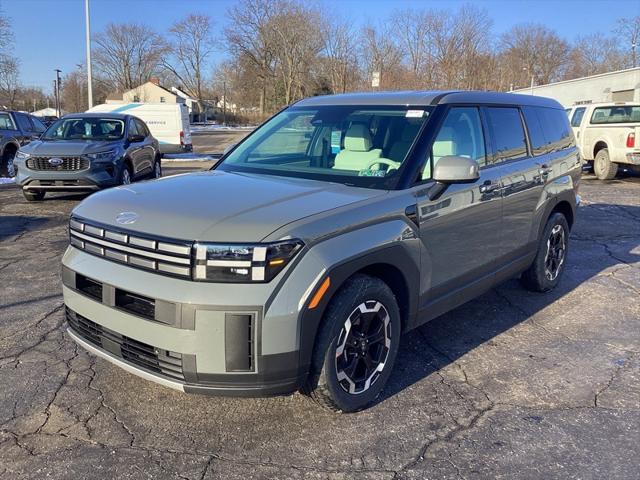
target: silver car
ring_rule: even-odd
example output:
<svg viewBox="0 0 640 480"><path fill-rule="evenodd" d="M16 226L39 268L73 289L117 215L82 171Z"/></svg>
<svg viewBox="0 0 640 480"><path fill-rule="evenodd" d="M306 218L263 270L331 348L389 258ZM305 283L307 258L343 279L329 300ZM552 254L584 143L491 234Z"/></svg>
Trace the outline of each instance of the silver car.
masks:
<svg viewBox="0 0 640 480"><path fill-rule="evenodd" d="M88 350L139 376L184 392L235 395L287 394L300 390L328 408L349 413L366 407L377 398L393 371L401 335L516 275L527 288L542 292L555 288L565 268L569 236L579 199L580 159L564 110L555 100L509 94L442 91L351 94L310 98L296 103L273 117L227 153L215 169L106 190L87 198L74 210L70 222L70 245L63 258L63 286L70 336Z"/></svg>

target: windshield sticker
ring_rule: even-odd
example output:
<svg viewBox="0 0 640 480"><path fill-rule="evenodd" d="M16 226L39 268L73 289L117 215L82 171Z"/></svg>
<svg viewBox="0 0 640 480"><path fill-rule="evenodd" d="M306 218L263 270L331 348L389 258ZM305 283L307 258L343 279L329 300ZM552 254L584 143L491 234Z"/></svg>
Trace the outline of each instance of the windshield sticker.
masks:
<svg viewBox="0 0 640 480"><path fill-rule="evenodd" d="M406 115L407 118L421 118L424 114L424 110L407 110Z"/></svg>
<svg viewBox="0 0 640 480"><path fill-rule="evenodd" d="M380 170L364 169L365 170L360 170L359 175L359 176L372 177L383 177L387 174L384 170Z"/></svg>
<svg viewBox="0 0 640 480"><path fill-rule="evenodd" d="M331 152L332 154L336 154L340 152L341 150L341 130L333 130L331 133Z"/></svg>

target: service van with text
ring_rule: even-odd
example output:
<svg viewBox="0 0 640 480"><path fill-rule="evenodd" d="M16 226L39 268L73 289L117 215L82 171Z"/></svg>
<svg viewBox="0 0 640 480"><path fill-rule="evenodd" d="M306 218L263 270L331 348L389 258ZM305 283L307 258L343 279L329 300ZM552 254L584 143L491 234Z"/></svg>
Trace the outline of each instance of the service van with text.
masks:
<svg viewBox="0 0 640 480"><path fill-rule="evenodd" d="M128 103L124 104L103 104L92 107L88 112L107 112L128 114L139 118L145 122L154 138L158 140L162 153L178 153L186 151L192 151L192 145L188 109L185 104L175 103Z"/></svg>

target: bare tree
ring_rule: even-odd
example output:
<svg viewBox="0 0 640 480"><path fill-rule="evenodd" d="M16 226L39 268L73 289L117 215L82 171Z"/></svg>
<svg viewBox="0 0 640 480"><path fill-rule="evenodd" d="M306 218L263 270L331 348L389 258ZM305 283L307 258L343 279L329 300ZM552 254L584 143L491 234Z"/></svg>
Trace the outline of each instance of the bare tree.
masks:
<svg viewBox="0 0 640 480"><path fill-rule="evenodd" d="M533 76L540 83L544 84L561 79L563 75L563 69L569 61L569 46L567 42L559 37L556 32L542 25L534 24L521 24L512 28L501 37L501 52L502 58L507 64L512 73L511 80L522 86L528 84L527 80Z"/></svg>
<svg viewBox="0 0 640 480"><path fill-rule="evenodd" d="M617 25L614 31L619 37L620 42L623 46L623 50L631 49L629 67L633 67L637 66L637 54L636 50L640 47L640 14L630 19L626 18L622 18L617 21Z"/></svg>
<svg viewBox="0 0 640 480"><path fill-rule="evenodd" d="M264 114L266 110L266 98L268 82L275 76L275 60L274 41L270 27L270 19L279 7L279 0L244 0L228 11L229 23L225 33L230 52L235 56L251 64L258 81L260 114Z"/></svg>
<svg viewBox="0 0 640 480"><path fill-rule="evenodd" d="M79 66L79 69L68 74L64 78L62 82L62 89L61 93L62 101L66 111L71 112L82 112L87 110L88 106L88 101L86 92L87 86L86 76Z"/></svg>
<svg viewBox="0 0 640 480"><path fill-rule="evenodd" d="M330 19L326 18L321 27L322 53L326 61L324 63L326 72L328 76L332 93L344 93L355 85L358 77L357 50L357 34L353 29L350 22Z"/></svg>
<svg viewBox="0 0 640 480"><path fill-rule="evenodd" d="M213 34L213 21L208 15L191 14L184 19L175 23L170 30L170 46L172 54L170 58L163 60L163 66L169 70L177 79L186 93L197 99L201 110L202 110L206 87L205 72L209 66L208 61L216 46Z"/></svg>
<svg viewBox="0 0 640 480"><path fill-rule="evenodd" d="M618 47L619 42L599 32L581 37L577 40L570 52L568 65L565 75L567 79L593 75L610 71L619 70L625 67L625 55Z"/></svg>
<svg viewBox="0 0 640 480"><path fill-rule="evenodd" d="M95 45L93 52L94 63L98 75L102 75L116 90L129 90L144 83L157 74L161 68L162 60L168 53L169 48L165 40L147 26L135 24L116 24L110 23L105 30L95 35L93 41Z"/></svg>
<svg viewBox="0 0 640 480"><path fill-rule="evenodd" d="M0 103L10 108L14 108L17 94L19 89L19 60L9 52L13 42L13 34L10 19L0 11Z"/></svg>
<svg viewBox="0 0 640 480"><path fill-rule="evenodd" d="M393 41L392 28L389 24L381 24L377 26L369 25L364 27L361 32L361 57L363 60L363 69L365 73L365 77L369 82L373 72L380 72L380 88L397 88L403 86L406 81L406 77L402 62L403 55L401 51Z"/></svg>

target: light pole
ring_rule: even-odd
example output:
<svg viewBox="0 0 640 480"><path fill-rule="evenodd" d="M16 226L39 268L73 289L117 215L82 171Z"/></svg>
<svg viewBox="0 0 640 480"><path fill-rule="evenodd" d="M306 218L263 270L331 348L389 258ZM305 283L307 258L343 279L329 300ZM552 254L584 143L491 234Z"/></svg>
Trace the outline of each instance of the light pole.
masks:
<svg viewBox="0 0 640 480"><path fill-rule="evenodd" d="M60 86L60 76L61 70L59 69L55 69L56 75L56 81L55 79L54 84L56 103L56 112L58 117L62 116L61 115L61 109Z"/></svg>
<svg viewBox="0 0 640 480"><path fill-rule="evenodd" d="M223 80L223 125L226 126L226 105L227 101L226 96L226 80Z"/></svg>
<svg viewBox="0 0 640 480"><path fill-rule="evenodd" d="M632 48L632 67L635 68L636 66L636 47L637 45L635 41L633 41L631 46Z"/></svg>
<svg viewBox="0 0 640 480"><path fill-rule="evenodd" d="M522 70L527 72L530 73L531 77L530 86L530 94L533 95L534 95L534 77L533 68L531 69L530 70L528 66L527 68L526 66L522 68Z"/></svg>
<svg viewBox="0 0 640 480"><path fill-rule="evenodd" d="M91 55L90 25L89 0L85 0L85 10L86 32L86 52L87 74L87 88L88 104L88 108L92 108L93 104L92 87L92 78Z"/></svg>

